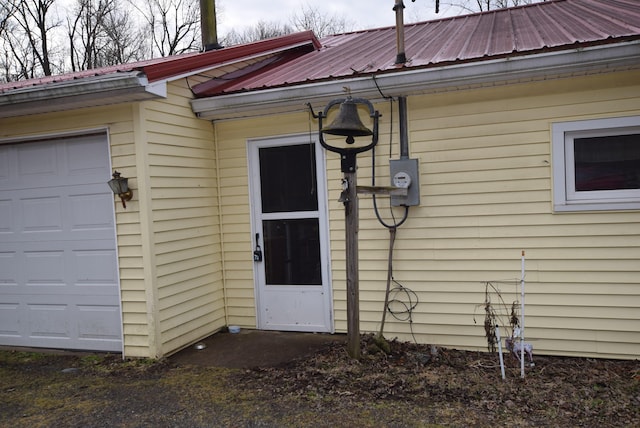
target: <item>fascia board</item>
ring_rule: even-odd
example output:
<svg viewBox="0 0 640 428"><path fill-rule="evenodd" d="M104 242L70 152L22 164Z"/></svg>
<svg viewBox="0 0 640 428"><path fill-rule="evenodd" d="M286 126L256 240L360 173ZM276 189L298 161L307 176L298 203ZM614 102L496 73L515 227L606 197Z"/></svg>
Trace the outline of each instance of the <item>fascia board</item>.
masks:
<svg viewBox="0 0 640 428"><path fill-rule="evenodd" d="M343 87L348 86L353 96L368 98L373 101L384 99L381 94L387 97L414 94L422 94L463 88L573 75L585 73L636 67L640 67L640 40L615 44L577 48L569 50L511 57L453 65L375 74L375 82L372 75L232 94L192 100L192 110L201 118L209 120L221 120L305 110L307 103L318 104L324 103L344 93Z"/></svg>
<svg viewBox="0 0 640 428"><path fill-rule="evenodd" d="M166 96L166 82L149 84L145 76L137 71L59 82L10 90L0 95L0 117L10 117L86 107L104 105L122 102L141 101Z"/></svg>
<svg viewBox="0 0 640 428"><path fill-rule="evenodd" d="M161 79L153 80L153 84L165 83L189 77L206 72L211 70L244 63L250 61L276 55L282 52L295 49L299 47L306 46L310 44L309 42L300 42L285 46L268 50L245 56L211 64L166 77Z"/></svg>
<svg viewBox="0 0 640 428"><path fill-rule="evenodd" d="M0 118L11 117L118 103L141 101L158 98L167 98L167 84L172 81L178 80L204 71L274 54L286 50L309 44L308 40L239 58L185 72L181 74L150 82L142 71L123 72L44 84L10 90L0 94Z"/></svg>

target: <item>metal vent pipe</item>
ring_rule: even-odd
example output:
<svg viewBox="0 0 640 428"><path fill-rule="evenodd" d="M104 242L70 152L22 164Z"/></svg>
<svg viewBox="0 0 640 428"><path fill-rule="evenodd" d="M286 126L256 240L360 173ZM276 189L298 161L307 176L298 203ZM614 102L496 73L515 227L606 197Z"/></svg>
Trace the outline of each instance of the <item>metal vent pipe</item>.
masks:
<svg viewBox="0 0 640 428"><path fill-rule="evenodd" d="M393 8L395 12L396 16L396 29L397 55L395 63L398 64L403 64L407 61L405 52L404 33L404 23L403 10L405 7L402 0L397 0Z"/></svg>
<svg viewBox="0 0 640 428"><path fill-rule="evenodd" d="M200 0L200 15L202 46L204 51L208 51L223 48L218 42L217 35L217 24L216 17L215 0Z"/></svg>

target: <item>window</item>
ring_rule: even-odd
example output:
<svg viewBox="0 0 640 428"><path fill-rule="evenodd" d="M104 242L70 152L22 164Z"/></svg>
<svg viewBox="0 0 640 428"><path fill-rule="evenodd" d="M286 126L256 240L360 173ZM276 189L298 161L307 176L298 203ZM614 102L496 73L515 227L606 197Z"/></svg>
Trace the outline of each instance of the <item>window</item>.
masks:
<svg viewBox="0 0 640 428"><path fill-rule="evenodd" d="M609 210L640 209L640 116L631 117L567 122L553 124L552 133L554 204L555 211Z"/></svg>

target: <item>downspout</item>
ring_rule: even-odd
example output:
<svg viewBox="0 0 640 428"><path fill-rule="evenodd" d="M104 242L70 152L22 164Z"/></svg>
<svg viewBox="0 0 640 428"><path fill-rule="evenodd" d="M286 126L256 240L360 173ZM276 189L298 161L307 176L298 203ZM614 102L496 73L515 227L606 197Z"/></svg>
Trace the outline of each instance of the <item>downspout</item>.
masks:
<svg viewBox="0 0 640 428"><path fill-rule="evenodd" d="M218 130L214 121L211 121L215 148L215 168L217 192L218 218L218 230L220 238L220 260L222 273L221 277L222 281L222 286L225 326L229 326L229 308L228 301L227 278L225 247L225 236L223 230L223 210L221 209L222 205L222 193L220 175L220 164L219 143Z"/></svg>

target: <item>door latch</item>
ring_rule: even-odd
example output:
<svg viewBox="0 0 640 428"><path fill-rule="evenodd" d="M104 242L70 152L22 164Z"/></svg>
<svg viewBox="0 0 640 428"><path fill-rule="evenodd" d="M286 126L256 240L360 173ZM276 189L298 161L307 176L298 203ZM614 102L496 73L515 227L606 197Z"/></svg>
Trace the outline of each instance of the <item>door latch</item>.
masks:
<svg viewBox="0 0 640 428"><path fill-rule="evenodd" d="M255 239L256 241L256 246L254 251L253 252L253 258L254 262L261 262L263 259L263 255L261 247L259 244L259 233L256 233Z"/></svg>

